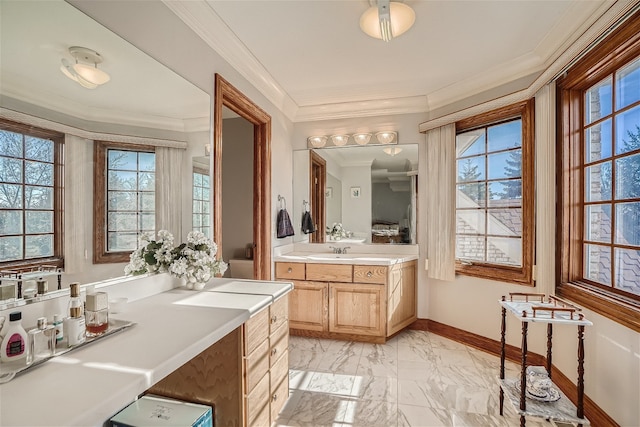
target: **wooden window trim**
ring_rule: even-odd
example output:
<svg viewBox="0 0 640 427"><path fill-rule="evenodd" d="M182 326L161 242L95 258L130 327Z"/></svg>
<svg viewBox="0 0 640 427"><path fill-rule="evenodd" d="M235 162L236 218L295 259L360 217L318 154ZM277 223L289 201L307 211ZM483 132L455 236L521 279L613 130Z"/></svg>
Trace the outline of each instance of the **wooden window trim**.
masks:
<svg viewBox="0 0 640 427"><path fill-rule="evenodd" d="M481 263L474 261L472 265L466 265L456 259L456 273L464 275L502 281L529 286L535 286L532 273L534 261L534 233L535 225L534 198L535 194L534 187L534 100L531 99L456 122L456 134L476 128L483 127L518 117L522 117L522 187L523 191L522 200L523 227L522 232L522 267L503 266Z"/></svg>
<svg viewBox="0 0 640 427"><path fill-rule="evenodd" d="M54 266L58 268L64 268L64 134L62 133L4 119L0 119L0 128L10 131L40 138L52 140L54 144L54 230L54 255L50 257L14 261L0 262L0 269L21 270L29 270L43 266Z"/></svg>
<svg viewBox="0 0 640 427"><path fill-rule="evenodd" d="M640 23L640 12L636 12L626 23L615 30L596 48L582 59L557 82L557 199L557 231L556 252L558 261L556 275L556 293L635 331L640 333L640 297L632 297L620 291L583 280L582 267L583 219L582 205L583 197L582 173L581 168L583 157L582 125L583 121L582 102L584 91L629 62L640 56L640 34L636 31Z"/></svg>
<svg viewBox="0 0 640 427"><path fill-rule="evenodd" d="M132 151L138 151L155 152L155 146L126 143L99 141L94 141L94 212L93 221L94 225L93 230L93 263L96 264L129 262L131 251L117 252L106 252L106 233L107 225L106 221L107 183L107 174L106 153L108 149L120 149Z"/></svg>

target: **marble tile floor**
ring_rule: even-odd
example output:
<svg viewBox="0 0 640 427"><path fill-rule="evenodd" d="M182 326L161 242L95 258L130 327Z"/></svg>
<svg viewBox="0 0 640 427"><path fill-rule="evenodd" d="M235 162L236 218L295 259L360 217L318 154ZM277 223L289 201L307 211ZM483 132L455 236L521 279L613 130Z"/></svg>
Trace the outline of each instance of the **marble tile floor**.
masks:
<svg viewBox="0 0 640 427"><path fill-rule="evenodd" d="M498 427L519 426L519 418L509 402L505 401L505 416L499 416L499 398L497 380L499 373L499 358L434 334L422 331L406 330L381 345L290 336L290 396L275 426L326 426L339 427L372 426L423 427L458 426ZM570 427L566 424L557 424L540 419L527 418L527 427ZM520 367L508 361L506 374L516 376Z"/></svg>

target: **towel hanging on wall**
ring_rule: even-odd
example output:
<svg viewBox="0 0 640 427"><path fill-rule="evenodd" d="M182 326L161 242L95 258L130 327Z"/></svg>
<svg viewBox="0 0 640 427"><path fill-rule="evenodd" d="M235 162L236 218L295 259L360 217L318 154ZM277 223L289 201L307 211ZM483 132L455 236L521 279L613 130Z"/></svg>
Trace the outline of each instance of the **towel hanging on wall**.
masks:
<svg viewBox="0 0 640 427"><path fill-rule="evenodd" d="M281 204L281 208L277 216L277 238L283 238L291 236L295 234L289 215L286 209L286 201L283 197L279 195L278 198Z"/></svg>
<svg viewBox="0 0 640 427"><path fill-rule="evenodd" d="M304 212L302 217L301 226L302 232L306 234L314 233L316 231L314 223L308 208L308 202L303 201L304 207Z"/></svg>

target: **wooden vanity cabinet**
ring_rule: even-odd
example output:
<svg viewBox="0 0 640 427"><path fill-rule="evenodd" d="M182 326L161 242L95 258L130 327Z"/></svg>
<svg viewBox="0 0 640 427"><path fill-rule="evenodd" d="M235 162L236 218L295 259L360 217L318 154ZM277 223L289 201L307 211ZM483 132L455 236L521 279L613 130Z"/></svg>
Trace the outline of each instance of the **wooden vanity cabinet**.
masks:
<svg viewBox="0 0 640 427"><path fill-rule="evenodd" d="M244 396L243 425L250 426L260 426L271 425L276 419L288 396L288 338L289 334L288 313L288 295L277 300L273 304L251 317L243 326L243 392Z"/></svg>
<svg viewBox="0 0 640 427"><path fill-rule="evenodd" d="M412 261L391 266L276 262L276 280L293 280L294 288L290 294L290 326L292 334L341 339L339 338L377 342L381 342L417 319L416 298L416 261Z"/></svg>

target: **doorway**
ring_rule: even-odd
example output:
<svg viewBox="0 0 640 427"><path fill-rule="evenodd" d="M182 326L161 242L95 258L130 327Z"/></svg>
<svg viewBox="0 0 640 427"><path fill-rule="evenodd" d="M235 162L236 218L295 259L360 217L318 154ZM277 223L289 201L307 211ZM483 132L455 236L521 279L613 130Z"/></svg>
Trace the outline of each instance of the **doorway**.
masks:
<svg viewBox="0 0 640 427"><path fill-rule="evenodd" d="M312 150L310 150L310 175L309 179L310 187L311 211L311 216L316 219L316 231L310 234L310 243L324 243L326 232L326 194L326 161L320 156Z"/></svg>
<svg viewBox="0 0 640 427"><path fill-rule="evenodd" d="M213 213L214 241L218 243L219 249L218 253L222 254L225 249L220 246L223 241L222 230L222 192L223 120L223 108L227 108L253 125L253 200L252 204L253 232L253 242L249 244L253 246L253 278L259 280L271 280L271 208L270 204L271 184L271 158L270 154L271 122L271 117L237 89L216 73L215 78L214 124L213 147Z"/></svg>

